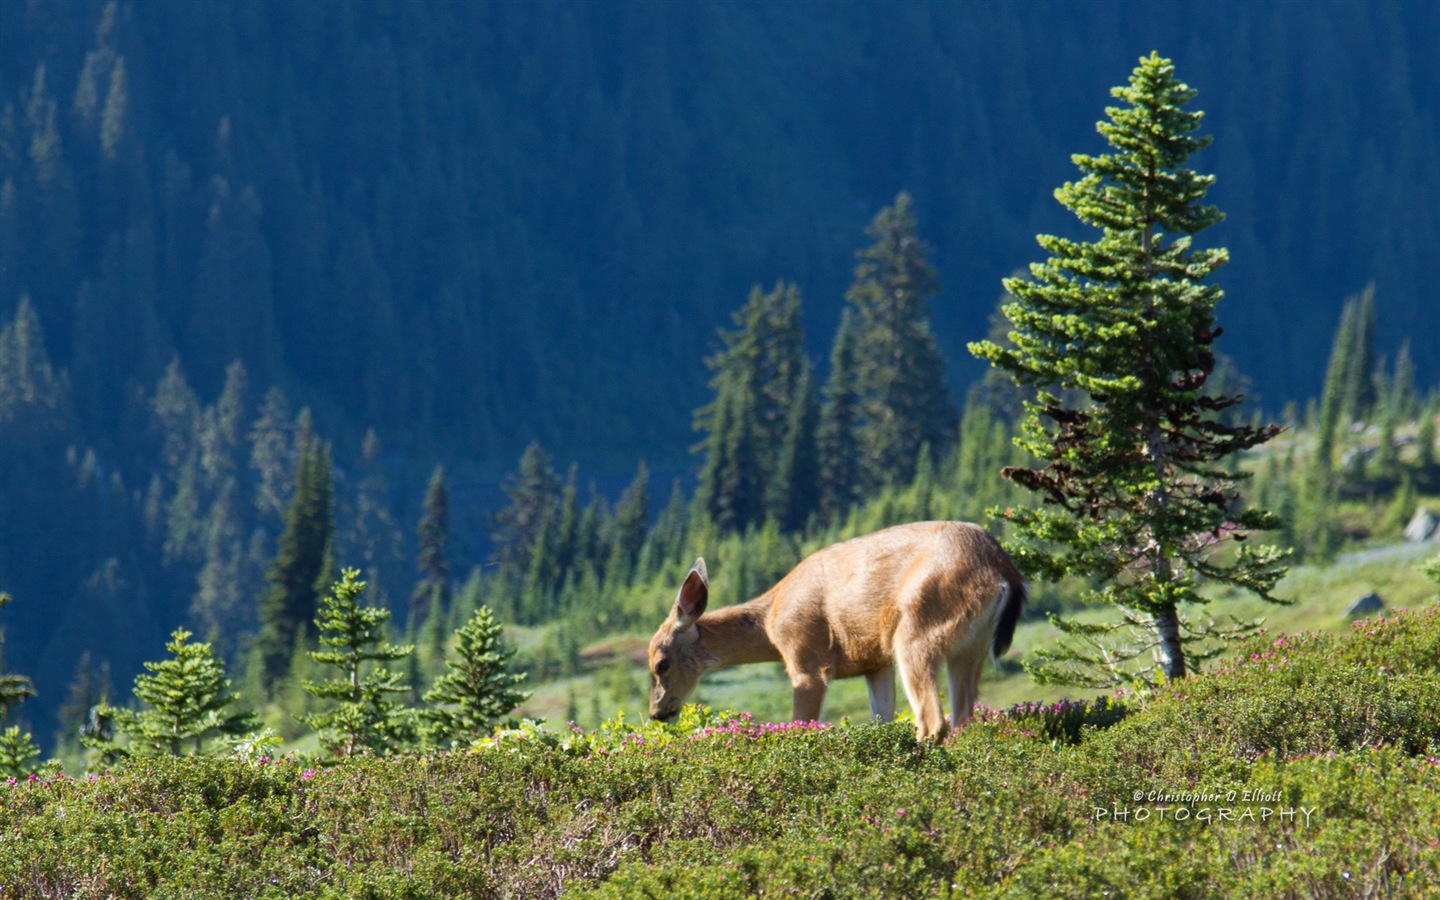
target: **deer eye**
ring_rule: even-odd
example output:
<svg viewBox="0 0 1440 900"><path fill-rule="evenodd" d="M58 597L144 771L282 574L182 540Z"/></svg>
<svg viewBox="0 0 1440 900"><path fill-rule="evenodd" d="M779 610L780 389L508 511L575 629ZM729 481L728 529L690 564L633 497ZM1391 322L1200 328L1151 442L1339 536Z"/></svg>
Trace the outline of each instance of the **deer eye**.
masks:
<svg viewBox="0 0 1440 900"><path fill-rule="evenodd" d="M658 661L655 666L655 673L658 675L663 675L669 670L671 663L670 659L666 658Z"/></svg>

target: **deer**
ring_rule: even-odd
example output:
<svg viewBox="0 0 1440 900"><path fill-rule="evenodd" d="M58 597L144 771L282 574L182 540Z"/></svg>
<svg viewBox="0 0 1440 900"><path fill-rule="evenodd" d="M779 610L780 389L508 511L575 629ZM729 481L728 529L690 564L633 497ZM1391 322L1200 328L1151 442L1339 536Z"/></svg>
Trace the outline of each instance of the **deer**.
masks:
<svg viewBox="0 0 1440 900"><path fill-rule="evenodd" d="M900 525L828 546L809 555L768 591L749 601L707 612L709 578L701 556L682 582L673 606L650 642L647 656L651 678L650 713L653 720L673 723L704 673L736 665L781 661L792 686L792 720L818 721L828 684L836 678L866 677L871 715L885 723L894 719L897 668L913 714L918 739L943 743L949 733L937 685L941 662L947 666L954 728L970 720L984 663L1006 653L1028 595L1024 578L997 541L979 525L945 520Z"/></svg>

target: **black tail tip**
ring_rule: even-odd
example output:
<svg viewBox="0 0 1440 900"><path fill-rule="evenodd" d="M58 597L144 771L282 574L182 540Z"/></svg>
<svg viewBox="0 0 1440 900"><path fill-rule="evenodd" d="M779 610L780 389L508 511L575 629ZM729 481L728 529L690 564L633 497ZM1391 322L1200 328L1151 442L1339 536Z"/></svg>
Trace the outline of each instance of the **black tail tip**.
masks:
<svg viewBox="0 0 1440 900"><path fill-rule="evenodd" d="M997 658L1003 655L1010 649L1015 629L1028 598L1028 590L1023 582L1011 582L993 635L992 642L992 655Z"/></svg>

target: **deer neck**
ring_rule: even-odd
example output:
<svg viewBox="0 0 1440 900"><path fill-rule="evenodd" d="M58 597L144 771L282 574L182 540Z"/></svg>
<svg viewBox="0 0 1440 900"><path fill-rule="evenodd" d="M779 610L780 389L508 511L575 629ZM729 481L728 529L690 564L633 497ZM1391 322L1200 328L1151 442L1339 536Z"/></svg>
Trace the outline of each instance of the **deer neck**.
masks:
<svg viewBox="0 0 1440 900"><path fill-rule="evenodd" d="M702 616L698 622L700 645L706 658L706 671L740 664L781 660L781 656L765 629L772 597L770 592L748 602L720 609Z"/></svg>

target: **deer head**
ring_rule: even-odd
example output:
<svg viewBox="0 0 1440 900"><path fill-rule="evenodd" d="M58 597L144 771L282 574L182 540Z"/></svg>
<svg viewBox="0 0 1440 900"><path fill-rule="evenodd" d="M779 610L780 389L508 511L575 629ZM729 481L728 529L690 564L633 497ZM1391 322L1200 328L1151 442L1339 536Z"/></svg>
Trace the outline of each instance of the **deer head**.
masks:
<svg viewBox="0 0 1440 900"><path fill-rule="evenodd" d="M668 722L675 721L685 701L694 690L704 669L697 622L705 610L708 600L708 580L704 559L697 559L678 592L673 608L652 639L648 655L651 680L650 714L652 719Z"/></svg>

